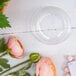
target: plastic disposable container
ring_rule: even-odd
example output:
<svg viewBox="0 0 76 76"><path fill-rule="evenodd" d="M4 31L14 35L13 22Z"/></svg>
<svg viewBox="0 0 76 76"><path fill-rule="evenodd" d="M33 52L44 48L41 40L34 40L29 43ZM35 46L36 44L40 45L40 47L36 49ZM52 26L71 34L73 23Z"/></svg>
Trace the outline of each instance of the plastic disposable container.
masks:
<svg viewBox="0 0 76 76"><path fill-rule="evenodd" d="M62 42L67 39L70 33L70 19L66 12L60 8L53 6L50 6L42 8L41 9L37 11L33 14L31 22L32 24L32 28L34 36L41 42L45 43L46 44L57 44Z"/></svg>

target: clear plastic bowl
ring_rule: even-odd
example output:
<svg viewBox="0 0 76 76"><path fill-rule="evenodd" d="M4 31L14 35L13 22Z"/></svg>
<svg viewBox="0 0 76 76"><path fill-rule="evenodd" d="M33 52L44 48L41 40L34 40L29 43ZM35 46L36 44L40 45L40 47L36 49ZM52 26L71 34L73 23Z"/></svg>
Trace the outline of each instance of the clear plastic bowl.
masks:
<svg viewBox="0 0 76 76"><path fill-rule="evenodd" d="M60 8L52 6L47 6L49 7L42 8L36 12L35 13L32 17L32 23L31 21L32 25L32 31L34 32L32 32L37 39L41 42L42 42L46 44L57 44L62 42L67 39L70 33L70 21L69 17L65 11Z"/></svg>

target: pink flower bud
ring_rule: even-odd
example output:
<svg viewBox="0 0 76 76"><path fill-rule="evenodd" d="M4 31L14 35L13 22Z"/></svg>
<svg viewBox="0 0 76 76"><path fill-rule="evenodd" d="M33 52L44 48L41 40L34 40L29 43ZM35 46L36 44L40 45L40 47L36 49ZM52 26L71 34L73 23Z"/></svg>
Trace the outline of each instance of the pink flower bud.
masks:
<svg viewBox="0 0 76 76"><path fill-rule="evenodd" d="M54 65L51 59L47 57L43 57L43 59L42 57L38 63L37 62L36 71L36 76L56 76L56 70Z"/></svg>
<svg viewBox="0 0 76 76"><path fill-rule="evenodd" d="M8 40L8 47L11 51L10 52L11 55L17 58L22 58L24 54L24 49L20 41L14 36L10 36Z"/></svg>

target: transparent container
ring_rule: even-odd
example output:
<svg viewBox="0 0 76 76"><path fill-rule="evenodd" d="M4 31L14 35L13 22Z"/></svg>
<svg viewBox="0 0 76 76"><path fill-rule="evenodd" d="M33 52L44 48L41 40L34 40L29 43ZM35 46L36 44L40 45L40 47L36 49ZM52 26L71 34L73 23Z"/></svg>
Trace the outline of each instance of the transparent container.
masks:
<svg viewBox="0 0 76 76"><path fill-rule="evenodd" d="M33 32L32 32L35 37L41 42L45 43L46 44L57 44L62 42L67 39L70 33L70 19L66 12L60 8L53 6L50 6L42 8L34 13L32 17L31 23Z"/></svg>

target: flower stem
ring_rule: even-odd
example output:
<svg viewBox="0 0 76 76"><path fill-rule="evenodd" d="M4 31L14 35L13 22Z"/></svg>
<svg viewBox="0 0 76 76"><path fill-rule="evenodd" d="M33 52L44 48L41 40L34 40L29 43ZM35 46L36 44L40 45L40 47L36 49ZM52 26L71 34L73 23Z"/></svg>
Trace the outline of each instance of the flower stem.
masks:
<svg viewBox="0 0 76 76"><path fill-rule="evenodd" d="M21 65L30 61L30 59L27 60L16 65L0 73L0 75L1 75L9 71L10 70L11 70Z"/></svg>
<svg viewBox="0 0 76 76"><path fill-rule="evenodd" d="M6 52L1 55L0 56L1 57L5 56L7 53Z"/></svg>

